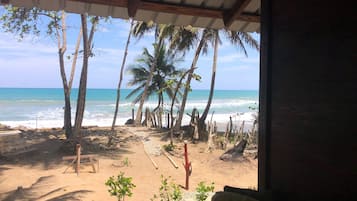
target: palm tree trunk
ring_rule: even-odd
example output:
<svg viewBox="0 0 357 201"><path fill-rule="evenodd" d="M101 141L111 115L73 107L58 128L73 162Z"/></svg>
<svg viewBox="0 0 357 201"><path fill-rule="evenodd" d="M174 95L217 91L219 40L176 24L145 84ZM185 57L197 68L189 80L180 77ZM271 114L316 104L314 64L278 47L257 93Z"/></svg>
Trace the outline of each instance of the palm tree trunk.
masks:
<svg viewBox="0 0 357 201"><path fill-rule="evenodd" d="M99 18L95 17L93 21L89 37L88 38L87 18L87 14L81 14L81 18L83 37L83 52L84 50L82 69L80 80L78 95L77 104L74 133L76 137L78 137L80 143L81 137L80 130L82 125L85 107L86 95L87 85L88 63L89 57L91 50L90 48L93 40L94 34Z"/></svg>
<svg viewBox="0 0 357 201"><path fill-rule="evenodd" d="M116 121L119 105L120 98L121 86L123 78L123 73L125 65L128 52L128 48L130 41L132 33L133 25L134 25L134 21L135 20L131 19L131 24L130 29L127 40L126 44L125 49L124 55L121 67L119 79L117 91L116 105L115 108L114 116L112 124L111 131L114 131Z"/></svg>
<svg viewBox="0 0 357 201"><path fill-rule="evenodd" d="M199 120L199 127L202 128L206 119L211 105L214 93L215 83L216 72L217 64L218 45L219 41L218 32L216 32L214 44L214 52L212 69L212 73L210 91L208 101L204 111L202 115Z"/></svg>
<svg viewBox="0 0 357 201"><path fill-rule="evenodd" d="M171 101L170 112L171 120L169 128L170 126L170 144L173 145L173 139L174 127L173 125L174 121L173 112L173 108L176 98L179 88L180 89L182 82L184 78L190 71L194 70L195 69L190 69L186 71L181 77L175 89L174 94Z"/></svg>
<svg viewBox="0 0 357 201"><path fill-rule="evenodd" d="M186 103L190 87L191 79L192 79L194 70L196 67L197 62L203 46L205 42L204 36L202 33L202 37L198 46L196 50L194 58L190 68L186 82L186 84L182 100L181 106L179 111L179 115L175 125L175 130L179 130L181 126L182 120L184 113Z"/></svg>

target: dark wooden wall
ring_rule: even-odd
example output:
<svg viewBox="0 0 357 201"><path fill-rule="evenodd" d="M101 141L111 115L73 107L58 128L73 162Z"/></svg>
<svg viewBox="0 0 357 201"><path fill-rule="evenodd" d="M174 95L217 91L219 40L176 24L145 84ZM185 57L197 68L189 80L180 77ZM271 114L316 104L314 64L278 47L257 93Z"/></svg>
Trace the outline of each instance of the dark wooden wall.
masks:
<svg viewBox="0 0 357 201"><path fill-rule="evenodd" d="M357 200L357 31L357 11L353 1L297 0L262 0L262 38L261 63L260 116L259 190L273 190L274 200Z"/></svg>

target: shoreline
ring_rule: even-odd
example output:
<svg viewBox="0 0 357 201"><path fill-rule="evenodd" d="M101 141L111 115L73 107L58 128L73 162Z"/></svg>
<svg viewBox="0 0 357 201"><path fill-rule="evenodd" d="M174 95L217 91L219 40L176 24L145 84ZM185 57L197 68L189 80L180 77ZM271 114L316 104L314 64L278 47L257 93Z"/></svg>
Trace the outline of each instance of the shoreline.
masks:
<svg viewBox="0 0 357 201"><path fill-rule="evenodd" d="M24 130L25 129L29 130L34 129L59 129L63 127L62 124L63 120L46 120L36 119L38 120L14 121L0 121L0 127L5 126L10 128L14 130L16 129L20 129ZM82 127L95 127L104 128L111 127L112 119L108 119L90 120L84 119ZM217 131L222 132L226 130L227 125L229 122L229 117L233 115L225 114L218 114L221 118L216 119L214 115L213 120L217 126ZM243 121L245 121L244 131L248 131L252 126L254 120L246 117L243 119L238 119L235 117L232 117L233 129L239 129ZM126 118L117 118L116 127L125 126L125 123L130 117ZM190 118L187 116L183 119L182 126L185 126L189 125ZM163 123L164 121L163 128L167 128L167 119L164 114ZM210 120L211 116L208 116L206 123ZM222 121L225 116L226 121ZM254 114L252 113L242 113L245 114ZM74 123L72 121L72 126Z"/></svg>

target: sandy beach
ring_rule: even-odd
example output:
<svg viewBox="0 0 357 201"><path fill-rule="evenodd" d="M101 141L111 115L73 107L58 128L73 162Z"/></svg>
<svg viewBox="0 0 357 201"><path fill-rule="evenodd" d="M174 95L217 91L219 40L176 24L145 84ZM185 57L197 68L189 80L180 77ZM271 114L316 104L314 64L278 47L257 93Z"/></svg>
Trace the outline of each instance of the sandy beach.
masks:
<svg viewBox="0 0 357 201"><path fill-rule="evenodd" d="M108 188L104 184L110 176L115 176L122 172L127 176L133 178L133 182L136 186L133 191L133 196L125 200L148 200L158 193L161 184L160 180L161 176L170 177L175 184L185 186L185 171L182 164L184 159L183 154L183 142L175 141L176 149L169 155L178 166L177 170L166 156L162 154L161 146L169 143L166 131L141 127L120 126L116 128L117 134L114 140L114 145L109 148L105 145L108 139L109 128L97 127L87 128L82 131L84 138L82 142L82 154L95 154L99 162L99 171L94 173L91 165L81 164L80 175L76 174L69 161L62 160L63 156L72 156L74 151L62 144L65 140L62 129L23 130L19 132L2 128L0 142L4 143L5 139L4 134L9 133L22 141L13 142L12 150L0 155L0 200L113 200L117 199L109 195ZM192 163L192 174L190 178L190 187L189 191L182 189L183 193L194 192L199 182L203 181L208 184L214 181L215 191L221 191L225 185L247 188L257 188L257 160L251 156L245 155L238 160L224 162L218 158L225 150L216 149L210 153L205 152L207 145L202 142L196 144L188 143L189 159ZM145 150L158 166L157 170L145 152Z"/></svg>

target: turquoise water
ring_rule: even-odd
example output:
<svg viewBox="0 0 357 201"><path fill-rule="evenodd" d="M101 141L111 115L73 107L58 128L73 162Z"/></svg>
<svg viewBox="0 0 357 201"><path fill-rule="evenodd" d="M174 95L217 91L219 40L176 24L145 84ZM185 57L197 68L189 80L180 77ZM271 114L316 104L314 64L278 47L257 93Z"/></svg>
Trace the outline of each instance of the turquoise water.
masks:
<svg viewBox="0 0 357 201"><path fill-rule="evenodd" d="M38 127L61 127L63 122L63 89L27 88L0 88L0 123L12 126L18 126L20 125L33 128ZM231 116L240 114L239 118L249 120L252 113L248 106L257 106L258 102L258 90L215 90L214 97L211 107L210 112L215 111L214 119L219 122L225 122ZM115 106L116 94L116 89L87 89L87 98L83 124L87 125L110 126L112 120ZM206 105L208 97L209 90L193 90L189 95L186 107L186 112L190 112L194 107L202 112ZM131 118L131 110L136 109L137 105L132 105L132 99L124 99L130 93L131 89L122 89L118 119L118 125L122 125L127 119ZM75 113L75 105L78 89L73 89L71 98L73 117ZM155 108L157 104L156 96L151 96L145 107ZM168 111L170 102L165 97L165 110Z"/></svg>

